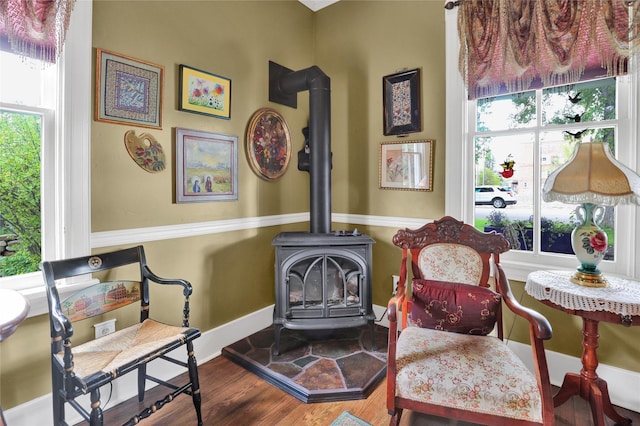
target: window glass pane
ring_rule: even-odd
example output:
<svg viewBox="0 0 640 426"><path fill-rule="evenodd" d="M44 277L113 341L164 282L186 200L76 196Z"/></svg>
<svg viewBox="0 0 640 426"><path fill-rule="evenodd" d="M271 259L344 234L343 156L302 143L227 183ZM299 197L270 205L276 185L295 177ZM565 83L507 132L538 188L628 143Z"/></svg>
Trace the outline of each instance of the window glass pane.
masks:
<svg viewBox="0 0 640 426"><path fill-rule="evenodd" d="M41 205L40 180L41 126L41 115L18 113L6 110L0 110L0 277L4 277L38 271L38 265L41 259Z"/></svg>
<svg viewBox="0 0 640 426"><path fill-rule="evenodd" d="M478 229L485 231L496 230L506 236L511 241L512 249L532 251L535 240L532 227L533 201L534 133L521 133L516 135L493 137L478 137L475 141L476 158L475 224Z"/></svg>
<svg viewBox="0 0 640 426"><path fill-rule="evenodd" d="M536 125L536 111L535 92L528 92L481 99L477 100L477 132L524 128L528 128Z"/></svg>
<svg viewBox="0 0 640 426"><path fill-rule="evenodd" d="M23 59L16 55L4 51L0 51L0 101L22 105L39 106L43 105L43 77L52 66L46 69L42 63L34 60Z"/></svg>
<svg viewBox="0 0 640 426"><path fill-rule="evenodd" d="M616 119L616 78L608 78L558 87L544 89L542 99L542 117L543 125L590 122Z"/></svg>

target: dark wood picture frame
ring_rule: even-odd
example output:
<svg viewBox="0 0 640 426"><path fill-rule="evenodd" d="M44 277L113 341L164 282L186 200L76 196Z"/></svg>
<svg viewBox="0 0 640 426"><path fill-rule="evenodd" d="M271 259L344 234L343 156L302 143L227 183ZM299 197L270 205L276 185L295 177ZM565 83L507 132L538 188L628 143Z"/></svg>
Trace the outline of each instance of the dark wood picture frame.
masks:
<svg viewBox="0 0 640 426"><path fill-rule="evenodd" d="M418 132L422 130L421 114L421 108L420 69L412 69L385 76L383 78L383 113L384 135L402 135L414 132Z"/></svg>

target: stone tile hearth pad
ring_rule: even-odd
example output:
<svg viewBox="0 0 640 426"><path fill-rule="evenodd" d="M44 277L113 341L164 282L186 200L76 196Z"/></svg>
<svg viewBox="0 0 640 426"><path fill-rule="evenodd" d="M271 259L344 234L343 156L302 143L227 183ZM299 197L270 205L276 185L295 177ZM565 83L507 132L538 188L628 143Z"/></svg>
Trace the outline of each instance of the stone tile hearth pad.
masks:
<svg viewBox="0 0 640 426"><path fill-rule="evenodd" d="M367 397L384 378L386 371L388 329L378 325L374 325L374 345L372 345L370 326L323 331L281 330L280 355L273 355L274 330L271 326L224 348L222 354L268 382L306 403L363 399Z"/></svg>

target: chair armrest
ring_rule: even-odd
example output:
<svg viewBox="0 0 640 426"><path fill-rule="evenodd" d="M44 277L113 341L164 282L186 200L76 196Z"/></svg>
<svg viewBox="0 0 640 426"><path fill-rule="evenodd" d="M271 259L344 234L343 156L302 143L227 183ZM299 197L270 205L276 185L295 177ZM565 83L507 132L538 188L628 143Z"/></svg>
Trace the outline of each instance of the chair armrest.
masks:
<svg viewBox="0 0 640 426"><path fill-rule="evenodd" d="M536 339L549 340L552 336L552 329L550 323L543 315L536 311L520 304L512 293L509 282L500 265L497 265L497 272L499 289L505 303L509 309L517 315L522 317L530 323L531 330Z"/></svg>
<svg viewBox="0 0 640 426"><path fill-rule="evenodd" d="M60 340L60 345L62 345L62 341L69 338L73 335L73 329L71 321L69 321L67 317L58 310L54 310L50 315L50 320L53 326L56 335L51 335L52 338L60 336L62 340ZM62 350L62 346L60 346L59 350Z"/></svg>
<svg viewBox="0 0 640 426"><path fill-rule="evenodd" d="M387 316L390 322L397 322L397 314L399 310L397 306L401 306L404 301L405 295L396 294L389 300L388 305Z"/></svg>
<svg viewBox="0 0 640 426"><path fill-rule="evenodd" d="M144 275L151 280L159 284L168 285L181 285L183 288L183 293L186 299L192 294L192 285L187 281L183 279L169 279L160 277L155 274L151 271L146 264L144 267Z"/></svg>
<svg viewBox="0 0 640 426"><path fill-rule="evenodd" d="M179 285L183 287L183 293L185 298L183 310L182 323L182 327L189 327L190 307L189 302L189 298L192 293L192 285L187 281L183 279L170 279L159 277L152 272L147 265L144 265L143 270L144 276L156 283L164 285ZM141 321L148 317L148 311L141 312ZM148 305L148 299L142 302Z"/></svg>

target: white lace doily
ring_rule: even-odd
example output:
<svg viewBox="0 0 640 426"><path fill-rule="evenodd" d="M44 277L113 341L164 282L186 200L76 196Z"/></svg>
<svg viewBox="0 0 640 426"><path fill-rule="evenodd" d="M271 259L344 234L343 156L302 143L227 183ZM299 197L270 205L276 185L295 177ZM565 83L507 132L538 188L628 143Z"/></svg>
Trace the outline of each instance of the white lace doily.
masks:
<svg viewBox="0 0 640 426"><path fill-rule="evenodd" d="M608 287L602 288L587 287L575 284L570 281L573 271L536 271L529 274L524 290L533 297L539 300L548 300L564 308L585 311L605 311L623 315L640 315L640 282L607 275Z"/></svg>

